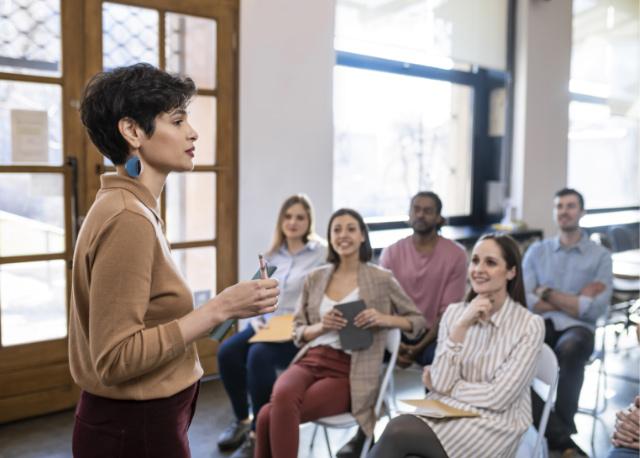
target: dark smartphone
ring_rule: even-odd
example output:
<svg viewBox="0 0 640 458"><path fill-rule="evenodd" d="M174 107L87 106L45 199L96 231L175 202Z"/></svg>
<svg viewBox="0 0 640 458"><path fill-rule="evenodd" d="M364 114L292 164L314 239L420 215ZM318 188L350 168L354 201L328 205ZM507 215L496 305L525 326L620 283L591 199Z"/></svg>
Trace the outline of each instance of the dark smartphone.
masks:
<svg viewBox="0 0 640 458"><path fill-rule="evenodd" d="M231 328L237 321L237 319L229 319L220 324L214 328L210 334L210 338L216 340L221 341ZM277 269L277 267L273 265L267 265L266 268L268 276L271 277ZM252 280L260 279L260 270L258 269L252 278Z"/></svg>

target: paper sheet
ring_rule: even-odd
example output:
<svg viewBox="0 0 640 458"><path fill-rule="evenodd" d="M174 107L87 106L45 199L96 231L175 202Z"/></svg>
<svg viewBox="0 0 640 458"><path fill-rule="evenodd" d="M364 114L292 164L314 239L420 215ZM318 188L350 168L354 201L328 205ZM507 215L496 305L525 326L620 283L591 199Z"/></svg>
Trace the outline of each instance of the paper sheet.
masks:
<svg viewBox="0 0 640 458"><path fill-rule="evenodd" d="M478 414L455 408L437 400L419 399L412 400L402 400L400 401L413 407L414 408L400 409L400 410L406 413L412 413L418 415L434 418L445 418L468 417L476 417L480 415Z"/></svg>
<svg viewBox="0 0 640 458"><path fill-rule="evenodd" d="M282 315L271 318L264 328L260 329L254 336L249 339L249 343L262 342L282 342L291 341L293 338L293 315Z"/></svg>

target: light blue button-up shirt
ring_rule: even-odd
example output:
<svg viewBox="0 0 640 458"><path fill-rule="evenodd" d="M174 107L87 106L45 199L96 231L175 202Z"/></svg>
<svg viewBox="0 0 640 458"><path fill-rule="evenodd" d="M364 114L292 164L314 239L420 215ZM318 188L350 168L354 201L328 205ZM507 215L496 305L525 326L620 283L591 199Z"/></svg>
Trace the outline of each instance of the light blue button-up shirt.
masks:
<svg viewBox="0 0 640 458"><path fill-rule="evenodd" d="M582 326L594 331L596 320L605 314L611 300L612 288L612 264L610 252L605 248L588 239L587 233L583 231L581 239L577 244L568 247L561 244L559 237L536 242L524 253L523 270L527 304L530 310L540 299L534 292L538 286L547 286L566 294L579 295L579 316L575 318L562 311L543 312L542 317L551 319L556 330L560 331L573 326ZM596 281L605 284L605 290L593 298L579 294L587 284Z"/></svg>
<svg viewBox="0 0 640 458"><path fill-rule="evenodd" d="M327 254L327 250L326 246L316 240L309 240L302 250L293 255L287 250L285 243L275 252L264 255L268 263L277 267L272 277L279 281L280 294L278 302L278 310L272 315L280 315L293 314L301 294L305 279L310 271L326 262Z"/></svg>

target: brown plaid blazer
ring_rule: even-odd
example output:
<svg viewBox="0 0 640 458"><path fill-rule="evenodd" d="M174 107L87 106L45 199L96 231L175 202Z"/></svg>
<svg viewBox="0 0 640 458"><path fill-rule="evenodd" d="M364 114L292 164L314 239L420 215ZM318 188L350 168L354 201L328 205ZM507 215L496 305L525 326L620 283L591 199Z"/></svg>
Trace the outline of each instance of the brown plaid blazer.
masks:
<svg viewBox="0 0 640 458"><path fill-rule="evenodd" d="M352 352L351 358L350 375L351 412L367 435L371 435L375 426L374 405L378 392L380 371L383 360L386 341L386 329L375 330L372 346L364 350ZM374 308L383 313L404 316L412 323L412 331L404 333L409 339L418 338L423 332L426 324L422 315L394 277L390 271L369 263L361 263L358 275L359 296L368 307ZM305 327L320 322L319 308L334 269L334 265L330 264L313 270L306 279L301 297L297 307L294 319L294 343L302 348L293 360L292 365L306 353L308 346L302 338Z"/></svg>

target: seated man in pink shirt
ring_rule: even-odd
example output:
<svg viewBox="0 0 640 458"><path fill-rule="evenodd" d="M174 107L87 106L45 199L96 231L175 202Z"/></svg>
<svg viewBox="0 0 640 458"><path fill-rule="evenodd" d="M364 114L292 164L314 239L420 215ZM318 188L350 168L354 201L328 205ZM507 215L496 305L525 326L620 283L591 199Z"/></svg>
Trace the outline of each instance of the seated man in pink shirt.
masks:
<svg viewBox="0 0 640 458"><path fill-rule="evenodd" d="M463 301L466 284L467 258L465 249L459 244L437 234L445 221L441 215L442 203L438 195L432 192L418 192L411 200L409 223L413 229L413 234L387 247L381 254L380 265L391 270L404 290L424 316L427 323L427 331L418 341L401 343L398 366L407 367L416 362L422 366L429 365L433 361L440 318L448 304ZM360 428L356 435L337 452L337 458L354 458L358 457L366 437Z"/></svg>
<svg viewBox="0 0 640 458"><path fill-rule="evenodd" d="M466 251L461 245L438 234L445 221L441 215L442 203L438 195L432 192L423 191L418 193L411 199L409 219L409 223L413 230L413 234L387 247L381 254L380 265L391 270L400 284L422 313L427 323L427 331L418 342L404 342L401 346L398 361L398 366L407 367L415 362L423 366L431 364L434 356L440 318L449 304L462 301L465 292L467 259Z"/></svg>

